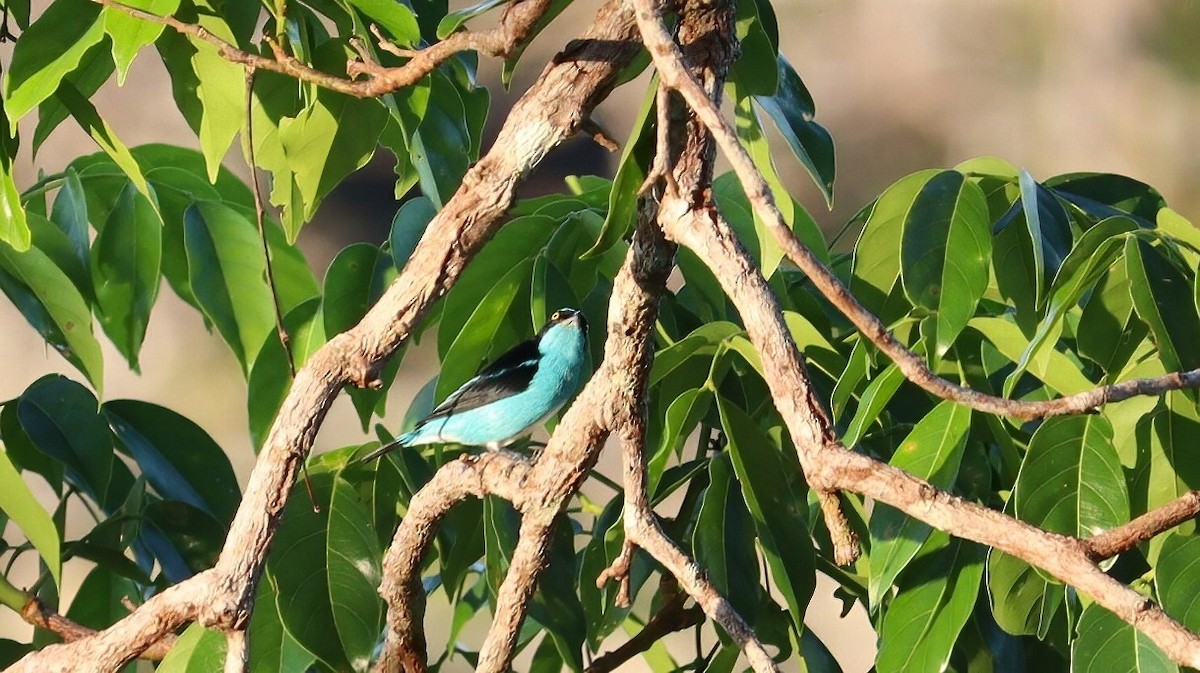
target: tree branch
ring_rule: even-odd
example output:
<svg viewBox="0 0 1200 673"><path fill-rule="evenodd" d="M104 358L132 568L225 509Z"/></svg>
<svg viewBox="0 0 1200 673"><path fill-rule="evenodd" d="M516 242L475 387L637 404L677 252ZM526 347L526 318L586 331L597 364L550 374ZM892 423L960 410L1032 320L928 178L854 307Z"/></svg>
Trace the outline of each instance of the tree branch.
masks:
<svg viewBox="0 0 1200 673"><path fill-rule="evenodd" d="M668 575L663 577L660 583L660 591L665 597L662 607L650 618L639 632L617 648L597 658L585 669L585 673L607 673L615 670L634 657L648 650L666 635L703 623L705 615L699 604L684 608L688 596L679 591L678 582L673 576Z"/></svg>
<svg viewBox="0 0 1200 673"><path fill-rule="evenodd" d="M69 642L78 640L93 635L96 631L80 624L50 609L45 603L35 596L22 592L25 596L24 604L18 611L22 619L31 625L54 633ZM140 658L153 661L161 661L175 644L176 638L173 633L154 643L142 653Z"/></svg>
<svg viewBox="0 0 1200 673"><path fill-rule="evenodd" d="M226 631L246 624L268 551L297 472L334 398L345 384L367 386L432 305L455 282L470 259L493 234L514 198L516 186L551 149L577 132L581 122L615 85L618 73L640 49L631 16L619 0L604 4L589 30L554 61L514 107L490 151L467 172L458 191L435 216L405 269L357 326L331 339L299 370L258 458L216 566L160 593L108 629L71 643L53 645L25 656L12 670L29 672L49 670L113 671L183 624L193 620Z"/></svg>
<svg viewBox="0 0 1200 673"><path fill-rule="evenodd" d="M93 0L98 3L124 12L139 19L167 26L178 32L212 44L223 59L252 68L271 71L342 93L360 98L377 97L416 83L452 56L462 51L473 50L488 56L507 57L528 37L533 27L549 7L551 0L520 0L507 6L499 23L493 28L484 32L460 31L422 50L404 50L380 38L381 46L385 51L411 58L404 66L384 67L360 50L360 59L347 64L349 79L317 70L289 55L273 39L265 38L273 50L274 59L243 50L215 35L202 26L182 21L172 16L162 16L112 0ZM367 76L365 80L352 79L361 75Z"/></svg>
<svg viewBox="0 0 1200 673"><path fill-rule="evenodd" d="M876 316L863 307L840 280L787 227L774 202L772 192L747 152L740 144L734 131L699 82L686 71L684 58L665 27L655 0L628 0L634 9L642 36L663 82L680 93L701 121L711 132L735 172L754 211L768 226L787 255L811 280L816 288L869 340L892 360L909 380L939 398L953 401L983 412L1026 420L1091 412L1106 404L1141 395L1156 395L1172 390L1200 386L1200 369L1173 373L1157 378L1133 380L1047 401L1022 401L996 397L949 381L934 374L923 359L896 339Z"/></svg>
<svg viewBox="0 0 1200 673"><path fill-rule="evenodd" d="M806 442L796 442L802 465L812 487L852 491L895 508L949 534L998 549L1040 568L1082 592L1145 634L1172 659L1193 668L1200 664L1200 638L1168 616L1150 600L1105 574L1094 562L1091 545L1077 538L1051 533L933 487L929 483L874 459L850 451L835 440L815 446ZM690 209L678 200L664 202L662 211L680 213L676 221L663 220L669 237L690 248L714 273L742 316L749 337L761 356L766 383L792 437L820 435L822 412L806 391L807 377L770 289L730 229L713 208ZM1176 517L1164 515L1162 526Z"/></svg>
<svg viewBox="0 0 1200 673"><path fill-rule="evenodd" d="M1104 532L1084 541L1089 557L1096 562L1115 556L1151 539L1164 532L1200 515L1200 491L1191 491L1170 502L1146 513L1121 526Z"/></svg>
<svg viewBox="0 0 1200 673"><path fill-rule="evenodd" d="M434 540L437 526L454 505L470 497L496 495L517 503L524 499L523 483L529 472L529 463L511 452L489 452L478 456L466 455L441 467L430 481L414 495L383 560L383 578L379 591L388 606L384 648L374 670L380 672L425 670L426 643L421 622L426 598L420 575L422 559Z"/></svg>

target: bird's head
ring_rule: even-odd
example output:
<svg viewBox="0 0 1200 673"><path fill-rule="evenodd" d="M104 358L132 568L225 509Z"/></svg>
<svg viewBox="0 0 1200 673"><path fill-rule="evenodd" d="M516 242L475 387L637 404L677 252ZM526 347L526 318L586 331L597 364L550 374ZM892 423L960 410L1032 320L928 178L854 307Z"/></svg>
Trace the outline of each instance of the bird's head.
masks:
<svg viewBox="0 0 1200 673"><path fill-rule="evenodd" d="M569 308L560 308L552 313L538 335L539 346L544 353L547 348L556 348L568 345L577 348L582 348L586 340L588 325L583 313L575 309Z"/></svg>

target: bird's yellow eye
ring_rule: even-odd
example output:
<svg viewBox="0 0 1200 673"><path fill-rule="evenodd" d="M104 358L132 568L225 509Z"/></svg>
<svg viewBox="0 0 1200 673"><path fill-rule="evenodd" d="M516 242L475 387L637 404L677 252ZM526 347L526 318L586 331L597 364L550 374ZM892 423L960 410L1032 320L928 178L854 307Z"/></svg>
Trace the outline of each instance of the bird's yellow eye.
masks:
<svg viewBox="0 0 1200 673"><path fill-rule="evenodd" d="M551 315L551 320L552 322L556 322L560 320L561 316L561 312L557 311L556 311Z"/></svg>

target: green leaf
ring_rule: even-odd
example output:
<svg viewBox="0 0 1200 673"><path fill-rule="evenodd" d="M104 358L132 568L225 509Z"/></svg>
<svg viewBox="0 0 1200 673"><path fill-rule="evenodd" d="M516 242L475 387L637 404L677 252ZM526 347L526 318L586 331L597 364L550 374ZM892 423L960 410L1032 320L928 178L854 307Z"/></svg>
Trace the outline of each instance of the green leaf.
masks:
<svg viewBox="0 0 1200 673"><path fill-rule="evenodd" d="M96 143L127 176L141 194L155 204L156 200L137 161L130 151L100 116L93 104L87 99L68 81L63 81L54 94L67 108L71 115Z"/></svg>
<svg viewBox="0 0 1200 673"><path fill-rule="evenodd" d="M1029 362L1028 371L1061 395L1068 395L1092 389L1096 386L1081 372L1079 365L1065 354L1056 350L1050 350L1044 358L1035 358ZM1008 317L980 316L969 321L968 325L979 332L1006 358L1014 363L1019 362L1029 343L1017 325Z"/></svg>
<svg viewBox="0 0 1200 673"><path fill-rule="evenodd" d="M184 216L185 243L189 267L189 281L197 301L206 316L216 327L242 365L243 373L248 373L256 354L252 349L260 346L269 332L274 329L273 299L265 280L265 265L261 243L253 223L237 210L218 202L200 201L189 207Z"/></svg>
<svg viewBox="0 0 1200 673"><path fill-rule="evenodd" d="M758 12L757 2L737 2L736 33L740 49L740 55L733 65L729 76L731 81L747 95L758 95L769 96L775 94L778 86L778 72L776 67L777 51L766 32Z"/></svg>
<svg viewBox="0 0 1200 673"><path fill-rule="evenodd" d="M656 126L655 104L657 84L657 78L653 78L643 98L629 136L624 145L621 158L609 194L608 207L601 233L592 249L585 253L585 257L597 256L606 252L619 242L635 225L637 214L638 191L645 180L655 146Z"/></svg>
<svg viewBox="0 0 1200 673"><path fill-rule="evenodd" d="M288 241L294 242L303 224L312 218L321 202L344 177L366 165L374 153L378 139L387 121L387 109L374 99L359 99L320 88L313 102L295 118L284 119L279 125L279 138L293 182L303 205L303 212L295 212L294 204L285 203L272 193L272 203L287 207L283 221Z"/></svg>
<svg viewBox="0 0 1200 673"><path fill-rule="evenodd" d="M1113 217L1100 222L1085 232L1064 261L1051 287L1045 315L1017 364L1017 368L1008 378L1006 389L1011 389L1030 361L1041 354L1043 349L1053 348L1056 340L1050 337L1061 332L1062 322L1066 315L1108 270L1123 252L1123 235L1138 228L1138 224L1128 217Z"/></svg>
<svg viewBox="0 0 1200 673"><path fill-rule="evenodd" d="M142 472L158 494L166 499L184 502L213 516L224 526L230 523L240 501L240 489L228 457L218 444L199 426L189 419L165 407L137 400L115 400L104 403L102 408L104 416L120 441L120 447L137 462Z"/></svg>
<svg viewBox="0 0 1200 673"><path fill-rule="evenodd" d="M247 397L249 422L252 442L256 450L263 446L275 418L291 386L291 369L288 364L287 355L277 333L273 331L266 336L249 374ZM284 325L289 335L293 357L293 365L299 368L316 349L326 341L325 336L320 297L315 297L284 315Z"/></svg>
<svg viewBox="0 0 1200 673"><path fill-rule="evenodd" d="M815 104L803 82L782 53L777 56L778 78L778 87L774 95L755 96L754 100L771 118L779 131L824 196L828 206L832 208L835 173L835 159L833 139L827 130L815 121Z"/></svg>
<svg viewBox="0 0 1200 673"><path fill-rule="evenodd" d="M438 350L444 359L455 340L463 331L466 324L499 279L526 260L537 250L544 246L559 226L557 221L549 217L537 215L527 215L515 218L506 224L466 267L459 280L446 296L438 332Z"/></svg>
<svg viewBox="0 0 1200 673"><path fill-rule="evenodd" d="M14 138L16 130L15 124L10 128L8 117L0 114L0 243L6 243L18 251L28 250L31 243L31 232L26 219L27 215L14 179L13 162L17 153L17 143ZM0 108L8 105L0 98Z"/></svg>
<svg viewBox="0 0 1200 673"><path fill-rule="evenodd" d="M1036 569L1019 559L993 549L989 554L987 576L993 614L998 625L1008 633L1016 635L1035 635L1039 638L1045 638L1050 631L1064 604L1066 593L1064 585L1048 583Z"/></svg>
<svg viewBox="0 0 1200 673"><path fill-rule="evenodd" d="M842 439L846 446L853 446L859 443L866 434L868 429L873 425L905 380L904 373L893 363L877 375L873 377L859 400L859 404Z"/></svg>
<svg viewBox="0 0 1200 673"><path fill-rule="evenodd" d="M157 531L170 545L186 566L189 574L201 572L215 566L226 536L226 526L204 510L183 502L164 500L154 500L144 507L145 520L153 526L148 532Z"/></svg>
<svg viewBox="0 0 1200 673"><path fill-rule="evenodd" d="M411 140L412 161L418 173L421 190L439 210L459 187L472 159L472 141L467 121L467 103L452 79L436 71L432 75L428 106Z"/></svg>
<svg viewBox="0 0 1200 673"><path fill-rule="evenodd" d="M347 0L348 4L359 10L391 35L393 41L404 47L413 47L419 45L421 37L420 30L416 17L410 7L406 4L389 0Z"/></svg>
<svg viewBox="0 0 1200 673"><path fill-rule="evenodd" d="M1033 435L1014 488L1014 511L1017 517L1052 532L1086 538L1129 521L1129 498L1119 458L1112 444L1112 427L1102 415L1048 418Z"/></svg>
<svg viewBox="0 0 1200 673"><path fill-rule="evenodd" d="M140 588L136 583L101 566L97 566L89 572L81 584L66 614L68 618L84 626L97 630L107 628L129 613L129 609L122 604L122 600L133 600L141 598Z"/></svg>
<svg viewBox="0 0 1200 673"><path fill-rule="evenodd" d="M354 485L342 478L334 480L330 506L326 545L327 576L333 617L345 654L355 671L366 671L380 634L383 606L378 590L382 575L380 562L383 554L371 524L371 511L360 500Z"/></svg>
<svg viewBox="0 0 1200 673"><path fill-rule="evenodd" d="M1191 287L1192 281L1145 241L1130 236L1125 242L1126 269L1130 280L1129 288L1137 314L1148 326L1163 362L1168 370L1179 371L1200 367L1200 341L1195 336L1200 333L1200 320Z"/></svg>
<svg viewBox="0 0 1200 673"><path fill-rule="evenodd" d="M21 425L33 443L40 449L66 466L69 480L100 505L114 505L124 498L124 493L108 492L114 464L111 434L99 414L97 400L86 388L68 378L51 374L43 377L28 387L17 401L18 415Z"/></svg>
<svg viewBox="0 0 1200 673"><path fill-rule="evenodd" d="M1191 631L1200 630L1200 604L1194 600L1200 589L1200 537L1172 533L1166 536L1155 566L1154 575L1157 595L1164 610Z"/></svg>
<svg viewBox="0 0 1200 673"><path fill-rule="evenodd" d="M804 633L803 615L815 588L815 565L812 546L804 531L809 530L803 514L807 511L806 487L801 480L799 467L790 453L785 455L782 448L760 429L753 419L719 395L717 402L731 457L747 505L753 517L760 545L771 571L772 577L788 608L796 634Z"/></svg>
<svg viewBox="0 0 1200 673"><path fill-rule="evenodd" d="M56 587L61 585L61 568L62 564L60 535L50 516L41 506L33 495L8 456L2 445L0 445L0 509L26 536L44 561L52 576Z"/></svg>
<svg viewBox="0 0 1200 673"><path fill-rule="evenodd" d="M332 262L326 274L323 310L323 330L326 335L336 335L349 329L358 323L384 292L397 274L391 256L374 246L366 243L358 243L344 248ZM387 391L399 362L399 358L394 358L395 362L386 367L380 377L384 385L377 389L351 389L347 391L357 411L364 430L368 427L371 416L385 400Z"/></svg>
<svg viewBox="0 0 1200 673"><path fill-rule="evenodd" d="M929 348L939 357L945 354L974 313L977 304L988 284L991 243L988 227L986 199L979 187L956 171L943 171L927 181L914 199L903 224L900 258L902 284L906 295L913 304L936 312L935 342Z"/></svg>
<svg viewBox="0 0 1200 673"><path fill-rule="evenodd" d="M501 73L501 82L507 91L509 87L516 67L525 50L542 31L547 26L564 10L571 4L572 0L550 0L550 5L529 30L524 40L520 41L505 59Z"/></svg>
<svg viewBox="0 0 1200 673"><path fill-rule="evenodd" d="M971 414L970 409L945 400L923 417L897 448L889 464L928 482L934 487L945 490L953 486L957 477L970 427ZM877 503L870 517L870 533L871 537L869 591L871 607L876 607L931 534L932 527L887 505Z"/></svg>
<svg viewBox="0 0 1200 673"><path fill-rule="evenodd" d="M0 243L0 288L18 308L26 319L47 343L84 374L98 391L103 387L103 360L99 344L92 331L91 313L81 294L68 277L43 253L35 248L16 253L8 244Z"/></svg>
<svg viewBox="0 0 1200 673"><path fill-rule="evenodd" d="M64 176L64 182L56 194L50 215L50 219L64 234L71 244L71 248L79 267L86 269L90 259L89 227L86 194L77 172L69 167ZM90 273L81 275L90 281Z"/></svg>
<svg viewBox="0 0 1200 673"><path fill-rule="evenodd" d="M66 76L76 68L89 48L104 38L104 25L100 18L101 6L88 0L57 0L49 5L46 10L21 36L12 52L12 60L5 74L4 93L7 117L15 130L15 123L42 101L52 95Z"/></svg>
<svg viewBox="0 0 1200 673"><path fill-rule="evenodd" d="M442 400L476 373L496 347L495 338L507 315L513 311L513 306L518 296L529 297L528 289L532 268L532 260L526 259L503 275L494 285L472 313L446 354L438 381L436 399ZM520 313L528 314L527 310Z"/></svg>
<svg viewBox="0 0 1200 673"><path fill-rule="evenodd" d="M82 57L77 68L66 76L65 80L73 86L86 98L91 99L100 88L112 76L115 67L112 56L111 41L104 39L93 45ZM38 104L38 122L33 134L31 147L35 155L48 137L69 115L67 107L53 94ZM7 124L7 117L3 123Z"/></svg>
<svg viewBox="0 0 1200 673"><path fill-rule="evenodd" d="M735 106L738 139L747 150L769 185L784 223L797 234L798 238L820 258L827 262L830 257L822 233L805 209L791 197L776 170L760 121L751 104L749 97L742 97ZM740 183L732 173L727 173L714 181L714 193L723 212L734 204L744 210L746 215L731 219L731 226L737 221L753 221L753 230L758 240L760 254L755 256L759 259L765 277L772 277L784 253L774 234L746 200ZM746 228L735 227L745 242L753 240ZM741 95L740 88L734 91Z"/></svg>
<svg viewBox="0 0 1200 673"><path fill-rule="evenodd" d="M200 111L197 131L210 182L215 182L223 160L245 119L245 74L243 67L222 57L215 46L204 40L195 40L190 60L196 79L195 94ZM219 17L201 14L197 22L210 33L231 43L237 42L229 26Z"/></svg>
<svg viewBox="0 0 1200 673"><path fill-rule="evenodd" d="M1092 604L1083 612L1078 625L1078 635L1071 647L1071 673L1174 673L1180 669L1149 638L1098 604Z"/></svg>
<svg viewBox="0 0 1200 673"><path fill-rule="evenodd" d="M927 556L889 605L879 632L880 643L875 667L881 673L896 671L944 671L959 634L973 611L983 573L985 548L965 540L954 539Z"/></svg>
<svg viewBox="0 0 1200 673"><path fill-rule="evenodd" d="M693 556L721 595L727 597L740 615L756 615L761 600L757 557L754 551L755 541L755 527L733 472L728 453L721 453L709 462L709 485L703 496L692 536Z"/></svg>
<svg viewBox="0 0 1200 673"><path fill-rule="evenodd" d="M307 671L314 662L316 657L305 649L286 631L280 617L277 605L277 591L273 579L268 575L260 580L259 589L250 623L249 670L253 673L279 673L283 671Z"/></svg>
<svg viewBox="0 0 1200 673"><path fill-rule="evenodd" d="M302 484L296 484L286 510L266 567L278 590L277 603L278 612L288 633L303 647L314 654L323 664L335 670L349 670L351 666L340 642L333 635L339 633L333 612L328 573L327 540L330 512L329 504L336 476L326 471L310 471L311 483L316 502L322 511L315 513Z"/></svg>
<svg viewBox="0 0 1200 673"><path fill-rule="evenodd" d="M1067 214L1052 192L1038 182L1024 169L1020 174L1021 206L1032 249L1035 295L1039 307L1044 298L1047 281L1055 276L1072 246L1072 235ZM1002 221L997 227L1004 226Z"/></svg>
<svg viewBox="0 0 1200 673"><path fill-rule="evenodd" d="M175 645L155 670L159 673L203 673L223 669L227 650L226 638L220 631L206 628L195 622L181 634Z"/></svg>
<svg viewBox="0 0 1200 673"><path fill-rule="evenodd" d="M929 181L940 173L935 170L925 170L905 177L890 186L877 200L855 246L853 271L850 286L851 291L865 307L888 321L899 316L883 316L881 312L893 287L900 275L900 261L903 226L909 218L916 199Z"/></svg>
<svg viewBox="0 0 1200 673"><path fill-rule="evenodd" d="M162 223L152 204L137 192L131 183L124 191L92 245L90 267L97 302L96 313L100 324L136 373L140 371L138 356L159 288L162 245Z"/></svg>
<svg viewBox="0 0 1200 673"><path fill-rule="evenodd" d="M439 40L444 39L458 30L465 22L488 12L496 7L505 4L506 0L482 0L481 2L447 14L439 22L436 33Z"/></svg>
<svg viewBox="0 0 1200 673"><path fill-rule="evenodd" d="M393 219L389 237L390 252L396 269L401 271L407 263L429 224L436 215L436 210L432 202L424 196L411 199L402 204Z"/></svg>
<svg viewBox="0 0 1200 673"><path fill-rule="evenodd" d="M118 81L118 85L123 85L130 65L137 53L142 47L154 43L165 28L162 24L136 17L117 8L109 6L103 9L104 31L112 38L112 56L116 66ZM160 16L171 16L178 8L181 0L132 0L126 5Z"/></svg>
<svg viewBox="0 0 1200 673"><path fill-rule="evenodd" d="M1138 507L1138 511L1146 511L1162 506L1192 490L1200 489L1200 464L1193 459L1194 441L1200 431L1200 410L1188 391L1171 391L1164 396L1156 413L1143 419L1141 423L1150 425L1150 437L1146 437L1144 424L1135 430L1135 435L1143 448L1139 451L1138 462L1140 467L1145 470L1144 505ZM1152 561L1160 539L1149 542L1149 555ZM1186 522L1179 528L1183 532L1195 531L1194 522ZM1139 485L1136 490L1141 491L1143 487ZM1138 492L1139 505L1142 498Z"/></svg>
<svg viewBox="0 0 1200 673"><path fill-rule="evenodd" d="M1097 219L1128 213L1149 223L1155 221L1157 212L1167 204L1157 190L1137 180L1116 174L1081 172L1061 175L1048 179L1045 184L1056 194Z"/></svg>

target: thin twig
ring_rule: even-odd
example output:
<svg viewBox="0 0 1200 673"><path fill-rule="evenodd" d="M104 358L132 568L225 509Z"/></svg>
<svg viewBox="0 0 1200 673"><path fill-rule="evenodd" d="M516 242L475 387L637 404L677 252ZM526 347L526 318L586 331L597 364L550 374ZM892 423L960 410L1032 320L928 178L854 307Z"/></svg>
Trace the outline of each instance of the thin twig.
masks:
<svg viewBox="0 0 1200 673"><path fill-rule="evenodd" d="M401 66L385 67L368 57L347 64L349 79L317 70L289 55L273 40L264 38L272 48L274 59L243 50L213 34L202 26L182 21L172 16L161 16L122 3L117 0L93 0L107 7L112 7L140 19L170 27L178 32L212 44L223 59L252 68L274 72L359 98L377 97L416 83L449 58L462 51L473 50L488 56L506 57L528 37L533 27L549 7L550 0L523 0L508 6L500 22L493 28L484 32L460 31L433 45L419 51L409 52L398 47L386 50L411 56L410 60ZM352 78L365 74L368 79L357 81Z"/></svg>
<svg viewBox="0 0 1200 673"><path fill-rule="evenodd" d="M785 224L769 187L730 125L696 79L684 68L682 56L663 23L661 13L653 0L631 0L645 42L662 81L682 95L697 116L710 131L734 170L754 211L767 225L788 256L812 281L815 287L873 343L894 362L909 380L939 398L954 401L980 411L1025 420L1092 412L1105 404L1140 395L1156 395L1172 390L1200 386L1200 368L1150 379L1138 379L1046 401L1023 401L996 397L949 381L934 374L923 358L899 342L876 316L862 306L835 274L804 245Z"/></svg>
<svg viewBox="0 0 1200 673"><path fill-rule="evenodd" d="M248 631L239 629L226 632L226 645L227 649L224 668L224 673L244 673L247 669L249 661Z"/></svg>
<svg viewBox="0 0 1200 673"><path fill-rule="evenodd" d="M673 576L665 576L660 583L660 594L665 596L662 606L646 623L641 630L627 641L615 649L598 657L585 668L585 673L607 673L615 670L634 657L648 650L666 635L703 623L705 615L702 609L697 605L684 608L688 596L679 590L678 583Z"/></svg>
<svg viewBox="0 0 1200 673"><path fill-rule="evenodd" d="M1089 555L1096 562L1115 556L1151 539L1164 532L1200 515L1200 491L1191 491L1168 503L1142 515L1125 524L1109 530L1084 541Z"/></svg>

